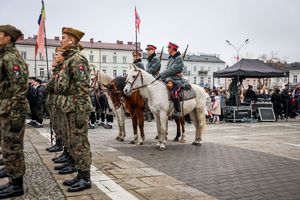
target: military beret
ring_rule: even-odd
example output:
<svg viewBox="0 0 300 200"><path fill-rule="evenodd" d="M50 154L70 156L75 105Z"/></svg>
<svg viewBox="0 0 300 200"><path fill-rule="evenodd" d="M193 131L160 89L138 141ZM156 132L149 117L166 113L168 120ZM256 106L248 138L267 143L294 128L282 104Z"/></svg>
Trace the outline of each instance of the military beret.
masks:
<svg viewBox="0 0 300 200"><path fill-rule="evenodd" d="M141 53L137 51L135 51L131 54L134 56L138 56L136 55L141 56Z"/></svg>
<svg viewBox="0 0 300 200"><path fill-rule="evenodd" d="M67 27L63 27L62 30L63 35L65 33L70 34L74 36L79 40L77 41L80 41L82 37L83 37L85 33L79 30L72 28Z"/></svg>
<svg viewBox="0 0 300 200"><path fill-rule="evenodd" d="M21 31L15 27L10 25L0 25L0 32L4 32L11 36L15 41L17 40L23 35Z"/></svg>
<svg viewBox="0 0 300 200"><path fill-rule="evenodd" d="M177 44L170 42L169 41L168 47L172 48L177 50L179 47Z"/></svg>
<svg viewBox="0 0 300 200"><path fill-rule="evenodd" d="M148 43L146 50L150 50L151 49L156 50L158 48L156 46L149 44Z"/></svg>
<svg viewBox="0 0 300 200"><path fill-rule="evenodd" d="M61 47L56 47L55 52L64 52L66 50Z"/></svg>

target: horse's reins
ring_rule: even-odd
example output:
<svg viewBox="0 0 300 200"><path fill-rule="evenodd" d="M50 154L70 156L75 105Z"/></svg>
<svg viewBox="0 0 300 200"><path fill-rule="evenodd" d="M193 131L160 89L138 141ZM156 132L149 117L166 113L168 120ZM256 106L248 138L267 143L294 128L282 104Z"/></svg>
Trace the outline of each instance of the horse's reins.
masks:
<svg viewBox="0 0 300 200"><path fill-rule="evenodd" d="M134 82L126 81L126 83L128 83L132 86L135 82L137 79L139 75L141 75L141 79L142 85L135 88L130 89L133 91L134 91L144 87L146 87L152 84L156 81L158 80L156 79L155 79L149 83L144 85L143 84L144 81L141 71L139 70L137 75L133 81Z"/></svg>

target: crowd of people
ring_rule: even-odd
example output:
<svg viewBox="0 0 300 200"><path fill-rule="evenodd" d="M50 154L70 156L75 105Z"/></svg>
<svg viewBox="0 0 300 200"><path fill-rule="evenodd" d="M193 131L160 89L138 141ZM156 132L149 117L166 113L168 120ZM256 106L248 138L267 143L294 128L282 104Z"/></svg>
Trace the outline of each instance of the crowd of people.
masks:
<svg viewBox="0 0 300 200"><path fill-rule="evenodd" d="M206 87L206 92L211 96L207 103L208 107L207 117L214 123L218 123L224 119L224 107L227 106L246 105L248 106L252 103L256 103L260 101L265 102L272 102L274 112L276 121L279 119L295 118L296 116L300 114L300 88L290 89L288 84L284 85L286 86L280 90L279 88L269 89L263 86L254 90L252 85L249 85L245 91L242 86L237 84L237 82L233 82L236 86L236 92L229 89L224 89L223 87L211 89Z"/></svg>

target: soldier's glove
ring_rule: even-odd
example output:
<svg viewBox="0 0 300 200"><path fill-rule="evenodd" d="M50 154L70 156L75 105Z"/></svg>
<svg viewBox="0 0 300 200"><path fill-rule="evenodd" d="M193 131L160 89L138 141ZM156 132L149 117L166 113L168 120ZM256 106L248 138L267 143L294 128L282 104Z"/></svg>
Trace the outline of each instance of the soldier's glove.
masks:
<svg viewBox="0 0 300 200"><path fill-rule="evenodd" d="M76 127L80 129L84 127L84 126L87 122L84 116L85 116L84 113L76 112L76 120L75 118Z"/></svg>
<svg viewBox="0 0 300 200"><path fill-rule="evenodd" d="M21 131L24 124L23 122L24 120L22 118L21 114L17 112L12 112L11 121L10 119L10 124L11 126L10 131L15 132L19 132Z"/></svg>
<svg viewBox="0 0 300 200"><path fill-rule="evenodd" d="M157 80L161 79L161 75L159 73L155 78L155 80Z"/></svg>

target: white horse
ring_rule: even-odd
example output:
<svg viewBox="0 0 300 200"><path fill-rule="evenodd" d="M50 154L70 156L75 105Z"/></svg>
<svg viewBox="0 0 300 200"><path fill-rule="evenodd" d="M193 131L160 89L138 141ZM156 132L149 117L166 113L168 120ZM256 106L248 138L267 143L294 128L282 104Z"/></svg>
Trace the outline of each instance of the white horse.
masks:
<svg viewBox="0 0 300 200"><path fill-rule="evenodd" d="M173 112L174 106L173 101L169 99L169 92L165 84L161 81L155 81L152 75L134 65L131 65L131 69L127 77L125 89L123 90L125 94L130 95L132 91L138 89L142 97L148 100L149 107L153 114L157 124L158 140L157 146L158 146L160 151L165 149L165 144L167 128L168 116ZM206 97L205 92L203 88L194 84L190 84L196 93L196 97L192 99L184 101L184 103L181 102L182 112L181 111L182 116L189 113L194 125L196 129L195 135L195 139L192 144L195 145L201 145L201 139L202 133L206 125L205 117L206 103Z"/></svg>
<svg viewBox="0 0 300 200"><path fill-rule="evenodd" d="M116 109L107 91L107 88L104 86L108 86L111 82L114 79L100 70L96 73L94 73L90 76L94 78L95 78L92 85L95 90L100 89L103 91L106 96L110 107L113 111L115 114L117 118L118 126L119 130L119 134L117 135L116 140L123 141L126 135L125 126L125 116L124 107L122 106Z"/></svg>

